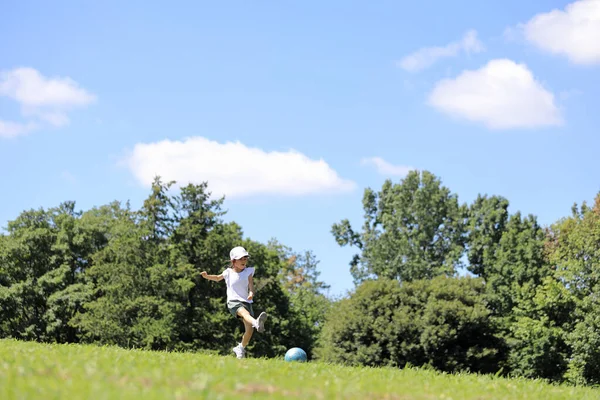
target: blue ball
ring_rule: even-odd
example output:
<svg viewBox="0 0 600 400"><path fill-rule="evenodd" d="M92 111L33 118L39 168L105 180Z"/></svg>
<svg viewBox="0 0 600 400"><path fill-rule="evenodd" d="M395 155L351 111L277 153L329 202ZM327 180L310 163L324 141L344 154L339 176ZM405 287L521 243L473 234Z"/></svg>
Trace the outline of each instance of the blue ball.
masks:
<svg viewBox="0 0 600 400"><path fill-rule="evenodd" d="M291 348L286 352L285 357L285 361L292 362L306 362L307 360L307 356L306 352L302 349L297 347L293 347L295 348Z"/></svg>

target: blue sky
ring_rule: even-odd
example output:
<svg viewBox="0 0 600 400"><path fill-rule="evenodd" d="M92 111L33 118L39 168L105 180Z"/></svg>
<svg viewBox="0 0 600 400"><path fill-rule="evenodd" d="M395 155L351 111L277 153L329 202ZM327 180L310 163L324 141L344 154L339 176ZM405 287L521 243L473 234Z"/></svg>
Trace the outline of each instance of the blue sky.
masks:
<svg viewBox="0 0 600 400"><path fill-rule="evenodd" d="M600 90L600 1L478 1L425 1L419 3L394 1L212 2L156 2L8 1L0 3L0 162L4 192L0 214L2 227L25 209L55 206L66 200L75 200L82 211L120 199L138 207L149 192L147 185L155 173L180 181L208 181L210 189L226 195L227 219L241 223L247 236L263 243L274 237L297 251L312 250L320 261L321 278L331 285L332 296L353 288L348 263L355 249L339 248L330 232L331 224L348 217L357 230L362 224L362 192L367 186L377 190L387 177L398 182L411 167L433 171L464 202L471 202L480 192L508 197L511 212L534 213L544 225L569 214L573 202L591 201L599 190L598 161L600 114L594 115Z"/></svg>

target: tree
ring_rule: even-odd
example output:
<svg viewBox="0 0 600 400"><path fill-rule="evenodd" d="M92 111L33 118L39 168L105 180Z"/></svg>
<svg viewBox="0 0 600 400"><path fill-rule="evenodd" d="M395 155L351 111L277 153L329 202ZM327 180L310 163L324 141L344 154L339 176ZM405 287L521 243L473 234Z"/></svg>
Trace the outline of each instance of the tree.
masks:
<svg viewBox="0 0 600 400"><path fill-rule="evenodd" d="M182 302L183 311L178 322L179 336L178 349L196 349L203 348L224 349L223 345L219 346L223 333L213 327L222 327L228 317L227 311L218 301L225 295L221 285L208 284L199 276L200 271L206 269L212 274L219 274L226 267L229 249L242 240L243 235L242 228L234 222L225 224L221 218L226 213L221 209L225 198L211 199L212 194L208 189L208 184L204 182L199 184L191 184L181 187L179 194L173 196L169 202L172 208L174 228L168 242L171 253L176 254L191 267L190 278L193 284Z"/></svg>
<svg viewBox="0 0 600 400"><path fill-rule="evenodd" d="M511 375L529 378L541 378L557 382L563 381L570 355L570 351L566 341L575 307L574 299L568 292L561 282L554 277L549 275L538 285L526 284L521 287L520 301L513 309L508 321L508 331L505 335L510 350L506 362L506 367Z"/></svg>
<svg viewBox="0 0 600 400"><path fill-rule="evenodd" d="M177 182L173 181L163 183L160 177L156 175L151 186L151 195L144 201L142 209L139 212L142 221L147 224L149 231L148 239L158 243L167 239L171 234L174 228L173 226L174 220L172 213L173 204L172 200L168 194L168 190Z"/></svg>
<svg viewBox="0 0 600 400"><path fill-rule="evenodd" d="M508 210L509 202L505 198L498 196L485 196L479 195L470 206L468 215L467 240L468 248L467 255L469 263L468 270L476 275L487 279L490 273L488 269L495 265L497 256L496 255L502 236L505 231L509 216Z"/></svg>
<svg viewBox="0 0 600 400"><path fill-rule="evenodd" d="M351 263L351 272L357 284L369 278L380 277L409 281L420 279L429 279L439 275L452 276L461 264L460 259L464 251L466 206L460 206L456 195L452 194L449 189L441 185L441 181L428 171L421 172L411 171L401 183L395 185L387 179L379 193L366 188L363 198L364 218L363 231L359 234L354 232L348 219L332 225L332 233L341 246L354 245L362 251L354 257Z"/></svg>
<svg viewBox="0 0 600 400"><path fill-rule="evenodd" d="M564 371L565 350L563 323L560 319L568 308L568 303L563 303L552 279L552 271L546 260L544 250L544 231L533 214L522 218L520 211L507 218L506 208L508 204L501 198L480 199L471 207L469 259L472 263L470 269L485 278L486 300L492 316L500 328L500 335L506 344L506 358L500 363L507 372L517 376L555 380L560 379ZM555 305L557 309L552 309L550 305Z"/></svg>
<svg viewBox="0 0 600 400"><path fill-rule="evenodd" d="M103 224L109 227L107 245L93 254L93 265L87 270L87 281L93 286L93 296L84 306L84 310L78 313L72 323L82 331L82 340L86 342L152 349L169 349L177 340L176 318L182 307L178 301L192 285L189 276L189 266L169 254L157 241L163 240L155 234L155 224L139 223L138 214L128 209L114 208L110 210L102 207L100 212L94 212L95 216L105 216Z"/></svg>
<svg viewBox="0 0 600 400"><path fill-rule="evenodd" d="M84 214L84 218L108 228L105 234L106 245L94 253L92 258L93 264L87 271L86 278L93 294L71 323L82 331L82 341L150 349L173 349L178 347L182 315L189 292L193 286L193 268L169 242L175 228L172 199L167 191L174 182L163 184L157 176L152 186L150 194L139 211L117 206L105 207Z"/></svg>
<svg viewBox="0 0 600 400"><path fill-rule="evenodd" d="M313 252L309 250L301 253L295 252L290 248L281 244L274 239L268 243L268 248L276 251L283 262L278 275L278 279L285 293L290 297L290 318L297 320L298 329L304 334L295 339L301 341L293 346L302 347L310 358L311 357L324 322L325 316L332 304L323 291L327 290L330 286L319 280L320 273L317 269L319 262Z"/></svg>
<svg viewBox="0 0 600 400"><path fill-rule="evenodd" d="M501 354L501 342L496 335L496 328L485 305L483 281L479 278L450 278L441 276L431 279L400 283L396 280L380 279L362 283L349 298L341 300L328 314L317 354L321 360L357 365L403 367L408 364L419 366L427 365L442 371L496 372L498 368L498 358Z"/></svg>
<svg viewBox="0 0 600 400"><path fill-rule="evenodd" d="M88 266L89 255L95 250L92 232L85 231L79 223L80 213L75 211L75 202L65 202L54 208L24 211L13 221L8 223L8 234L0 242L0 300L2 312L0 336L32 340L62 342L77 342L77 331L67 323L75 314L86 298L76 294L71 288L82 285L82 278Z"/></svg>
<svg viewBox="0 0 600 400"><path fill-rule="evenodd" d="M519 304L524 294L524 288L535 289L551 271L544 257L544 230L537 222L537 218L532 215L522 218L519 211L510 217L493 255L483 268L485 277L488 296L490 306L495 316L509 316L512 312L514 306Z"/></svg>
<svg viewBox="0 0 600 400"><path fill-rule="evenodd" d="M570 217L559 220L548 230L546 248L549 260L554 269L556 278L573 299L575 306L571 314L571 324L567 328L566 342L570 349L568 368L565 377L571 382L581 384L600 384L600 246L600 193L598 193L591 208L584 202L580 208L575 203Z"/></svg>

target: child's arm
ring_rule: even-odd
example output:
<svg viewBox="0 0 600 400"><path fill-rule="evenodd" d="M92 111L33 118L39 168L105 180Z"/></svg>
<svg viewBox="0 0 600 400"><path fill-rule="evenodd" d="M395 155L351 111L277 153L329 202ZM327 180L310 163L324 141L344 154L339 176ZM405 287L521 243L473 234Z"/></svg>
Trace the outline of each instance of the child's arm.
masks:
<svg viewBox="0 0 600 400"><path fill-rule="evenodd" d="M215 275L208 275L206 271L202 271L204 272L201 272L201 276L206 279L214 281L220 281L224 279L223 274Z"/></svg>
<svg viewBox="0 0 600 400"><path fill-rule="evenodd" d="M254 291L253 276L251 275L249 275L248 280L249 293L248 294L248 300L252 300L254 295Z"/></svg>

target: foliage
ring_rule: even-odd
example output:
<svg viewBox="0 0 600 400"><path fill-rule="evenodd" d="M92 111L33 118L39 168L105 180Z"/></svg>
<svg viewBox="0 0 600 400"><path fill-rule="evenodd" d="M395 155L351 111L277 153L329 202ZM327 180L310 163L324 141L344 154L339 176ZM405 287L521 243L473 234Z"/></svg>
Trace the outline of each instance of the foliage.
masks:
<svg viewBox="0 0 600 400"><path fill-rule="evenodd" d="M297 266L298 271L304 271L310 286L300 285L291 290L280 278L290 268L282 254L266 245L244 238L241 227L234 222L225 223L221 220L223 199L213 199L206 183L181 187L177 194L172 195L169 190L176 182L163 183L158 176L152 184L151 192L139 211L115 202L83 212L76 212L74 202L68 202L49 210L32 210L24 212L8 225L8 234L0 236L0 337L67 343L80 342L159 350L211 350L227 355L242 335L243 326L225 307L225 285L200 279L199 272L204 269L219 275L227 266L229 250L236 245L244 245L252 253L251 264L256 267L256 282L255 310L267 310L270 316L266 334L255 334L248 354L271 357L282 354L291 346L301 345L310 350L314 345L318 323L328 302L318 291L327 286L317 280L316 259L310 252Z"/></svg>
<svg viewBox="0 0 600 400"><path fill-rule="evenodd" d="M333 225L332 232L340 246L353 245L359 248L361 252L354 257L351 263L351 272L356 283L375 277L404 280L429 279L439 275L452 276L461 265L460 259L463 253L465 242L464 233L467 210L465 206L460 206L456 195L442 185L440 179L427 171L411 171L400 183L394 184L389 180L385 181L380 192L376 193L371 189L366 189L363 196L364 221L362 233L355 233L347 219Z"/></svg>
<svg viewBox="0 0 600 400"><path fill-rule="evenodd" d="M566 341L571 351L566 378L573 383L584 384L600 384L600 378L600 193L597 194L592 208L583 203L581 207L573 206L572 215L553 224L548 233L547 248L548 257L555 270L555 275L574 303L574 309L571 313L571 323L567 328Z"/></svg>
<svg viewBox="0 0 600 400"><path fill-rule="evenodd" d="M503 373L526 377L589 384L598 383L600 338L598 300L600 292L600 195L591 209L584 203L580 209L574 206L571 217L560 220L548 230L539 225L535 215L509 214L509 201L501 196L478 195L470 206L459 205L457 198L430 173L412 171L399 185L387 180L378 194L370 189L364 191L363 204L365 220L362 232L355 232L347 219L333 225L332 232L338 244L355 246L360 252L353 257L350 269L357 285L371 279L393 279L404 284L422 279L431 280L439 276L453 276L464 257L468 261L467 270L483 281L483 298L480 303L485 305L497 341L493 347L496 365ZM359 364L403 364L395 359L423 365L421 357L432 364L432 358L413 354L395 358L388 337L412 338L408 330L396 331L390 316L385 333L376 331L366 334L360 325L343 322L338 316L358 313L360 309L352 300L345 299L336 304L323 330L321 354L324 358ZM367 300L385 307L405 309L400 306L397 292L384 292ZM451 365L451 355L444 352L442 344L434 341L433 347ZM333 344L345 343L337 356ZM418 317L409 315L416 329ZM451 329L449 323L445 323L440 331ZM424 349L420 339L410 339ZM374 324L367 318L367 327ZM413 298L420 298L415 291Z"/></svg>
<svg viewBox="0 0 600 400"><path fill-rule="evenodd" d="M495 335L495 328L485 306L483 282L478 278L457 278L437 277L433 279L400 283L395 280L381 279L362 283L349 298L341 300L328 315L318 355L324 361L340 362L352 365L385 366L427 365L442 371L463 371L494 372L498 363L500 342Z"/></svg>
<svg viewBox="0 0 600 400"><path fill-rule="evenodd" d="M98 243L94 241L94 233L79 224L79 214L74 211L74 202L65 202L55 208L25 211L15 220L8 223L8 233L0 242L0 302L2 313L0 327L0 335L24 339L63 342L77 341L77 330L68 325L68 321L80 309L87 298L83 277L88 266L87 261L90 254L96 250Z"/></svg>
<svg viewBox="0 0 600 400"><path fill-rule="evenodd" d="M312 251L306 251L302 253L297 253L273 239L269 242L268 247L279 254L279 258L284 260L279 272L278 278L285 292L289 295L290 301L294 314L288 317L296 319L299 332L304 333L297 338L295 344L290 343L290 347L300 347L306 351L309 357L312 356L313 349L321 331L325 316L332 304L324 293L330 286L319 280L320 272L317 268L319 263Z"/></svg>
<svg viewBox="0 0 600 400"><path fill-rule="evenodd" d="M506 227L509 217L508 209L509 203L507 199L499 196L485 196L479 195L469 207L468 211L467 234L467 257L469 262L468 269L472 273L485 279L490 275L489 267L494 265L496 261L496 253Z"/></svg>
<svg viewBox="0 0 600 400"><path fill-rule="evenodd" d="M8 224L5 233L0 233L0 337L54 343L89 343L156 350L209 352L228 355L243 333L243 325L226 310L224 284L200 279L200 270L219 275L229 265L228 254L232 246L243 245L251 252L250 265L256 267L255 312L268 311L267 332L254 335L247 354L257 357L279 357L290 347L303 347L312 358L354 365L404 367L415 365L449 372L474 371L586 385L600 384L600 193L591 207L574 205L570 215L545 228L539 225L535 214L508 213L508 200L500 196L479 195L470 205L464 204L429 171L412 171L399 184L386 180L379 193L366 188L363 198L364 220L362 232L355 232L347 218L331 226L337 243L358 248L349 268L357 285L352 295L333 301L327 297L328 284L320 280L319 262L311 250L295 251L273 239L265 244L244 237L243 228L235 222L224 222L223 198L213 198L207 183L187 185L171 191L176 182L163 182L157 177L139 211L117 201L80 212L70 200L48 209L26 210ZM457 277L463 265L473 277Z"/></svg>

